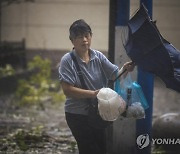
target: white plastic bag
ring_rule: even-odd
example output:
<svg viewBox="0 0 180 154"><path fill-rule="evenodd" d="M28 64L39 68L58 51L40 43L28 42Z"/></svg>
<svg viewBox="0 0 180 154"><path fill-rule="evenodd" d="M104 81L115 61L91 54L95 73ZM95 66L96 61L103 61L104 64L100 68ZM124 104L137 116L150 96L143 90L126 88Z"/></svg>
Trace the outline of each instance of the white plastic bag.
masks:
<svg viewBox="0 0 180 154"><path fill-rule="evenodd" d="M97 95L98 101L98 107L99 113L103 120L109 121L113 121L117 119L120 115L121 114L125 111L126 107L126 103L120 95L113 90L109 88L102 88Z"/></svg>

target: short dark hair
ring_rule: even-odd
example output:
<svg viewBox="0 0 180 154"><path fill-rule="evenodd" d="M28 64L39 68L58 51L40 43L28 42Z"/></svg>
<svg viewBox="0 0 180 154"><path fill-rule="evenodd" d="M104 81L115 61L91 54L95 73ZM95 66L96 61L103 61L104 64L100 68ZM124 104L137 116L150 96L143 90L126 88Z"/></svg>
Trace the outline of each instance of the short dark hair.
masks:
<svg viewBox="0 0 180 154"><path fill-rule="evenodd" d="M71 40L75 38L80 35L82 35L88 33L91 35L92 35L92 32L90 26L82 19L78 19L80 20L77 20L74 22L73 23L70 27L69 30L69 39Z"/></svg>

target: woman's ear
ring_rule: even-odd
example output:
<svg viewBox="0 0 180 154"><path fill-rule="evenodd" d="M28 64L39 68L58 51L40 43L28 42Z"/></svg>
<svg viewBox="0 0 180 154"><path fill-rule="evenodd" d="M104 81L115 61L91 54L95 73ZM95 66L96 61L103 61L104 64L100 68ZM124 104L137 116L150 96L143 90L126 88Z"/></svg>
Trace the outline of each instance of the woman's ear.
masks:
<svg viewBox="0 0 180 154"><path fill-rule="evenodd" d="M72 40L71 41L71 42L74 46L74 41Z"/></svg>
<svg viewBox="0 0 180 154"><path fill-rule="evenodd" d="M73 44L73 40L72 37L69 36L69 38L72 44Z"/></svg>

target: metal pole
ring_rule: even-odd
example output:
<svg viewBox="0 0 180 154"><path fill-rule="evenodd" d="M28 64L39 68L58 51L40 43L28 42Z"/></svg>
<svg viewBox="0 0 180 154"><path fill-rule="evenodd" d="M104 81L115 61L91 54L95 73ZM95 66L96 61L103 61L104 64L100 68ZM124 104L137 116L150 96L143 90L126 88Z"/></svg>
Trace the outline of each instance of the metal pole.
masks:
<svg viewBox="0 0 180 154"><path fill-rule="evenodd" d="M2 41L2 40L1 36L2 38L1 34L2 35L1 31L2 29L2 4L1 0L0 1L0 46Z"/></svg>
<svg viewBox="0 0 180 154"><path fill-rule="evenodd" d="M129 20L129 16L130 4L130 0L117 0L117 15L116 22L116 26L127 26L127 24Z"/></svg>
<svg viewBox="0 0 180 154"><path fill-rule="evenodd" d="M108 43L109 41L108 48L108 58L113 64L114 62L115 45L115 28L116 12L116 6L117 0L109 0L109 39ZM107 154L112 154L113 152L113 145L112 147L113 141L113 127L111 124L111 126L107 128L106 132ZM112 83L108 85L110 86L108 87L113 88L113 83Z"/></svg>
<svg viewBox="0 0 180 154"><path fill-rule="evenodd" d="M137 120L136 125L136 137L141 136L139 135L144 135L144 137L145 137L149 136L149 140L148 138L146 138L146 142L148 139L149 144L148 146L143 148L143 149L138 148L138 145L137 148L137 154L149 154L151 153L151 149L152 129L152 120L153 102L153 94L154 80L154 76L151 74L147 72L144 72L142 69L138 68L138 74L137 78L138 82L142 87L144 94L149 104L149 108L146 111L146 117L145 119ZM149 15L152 17L152 0L141 0L140 3L145 5L148 10Z"/></svg>
<svg viewBox="0 0 180 154"><path fill-rule="evenodd" d="M117 4L116 6L117 1L115 0L109 0L109 37L108 52L108 59L113 63L114 63L114 59L115 45L115 31L116 15L116 8Z"/></svg>
<svg viewBox="0 0 180 154"><path fill-rule="evenodd" d="M128 36L128 30L127 23L129 19L130 9L130 0L110 0L110 30L111 34L109 34L109 45L109 50L111 46L112 52L110 49L109 52L109 56L110 60L118 66L121 67L124 62L128 60L128 58L125 50L123 45L124 41ZM136 130L136 121L131 119L125 119L123 120L119 118L114 122L112 127L108 130L108 134L110 134L110 141L108 141L108 154L118 154L122 153L126 154L130 154L134 153L136 149L135 148L136 142L135 144Z"/></svg>

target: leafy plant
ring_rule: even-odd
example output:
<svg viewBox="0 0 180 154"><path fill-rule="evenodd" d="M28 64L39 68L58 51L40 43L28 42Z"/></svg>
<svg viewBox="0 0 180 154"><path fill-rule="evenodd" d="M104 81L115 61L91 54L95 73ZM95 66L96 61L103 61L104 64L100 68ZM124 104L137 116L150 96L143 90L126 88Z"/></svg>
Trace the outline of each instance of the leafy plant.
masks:
<svg viewBox="0 0 180 154"><path fill-rule="evenodd" d="M15 94L17 100L19 101L20 105L29 104L37 104L41 105L42 102L47 100L51 100L53 102L59 102L64 100L64 97L62 92L60 96L60 86L59 82L51 80L51 63L49 59L43 59L39 56L35 56L32 61L28 63L28 70L37 70L27 79L20 79L18 83L18 87Z"/></svg>
<svg viewBox="0 0 180 154"><path fill-rule="evenodd" d="M15 70L14 69L10 64L6 64L6 66L4 67L0 67L0 78L13 75L15 74Z"/></svg>
<svg viewBox="0 0 180 154"><path fill-rule="evenodd" d="M32 143L36 143L43 142L43 129L44 127L40 125L40 126L33 127L31 130L17 129L16 132L13 133L8 136L6 142L15 143L15 146L17 146L21 149L20 150L24 151L28 150L31 146Z"/></svg>

